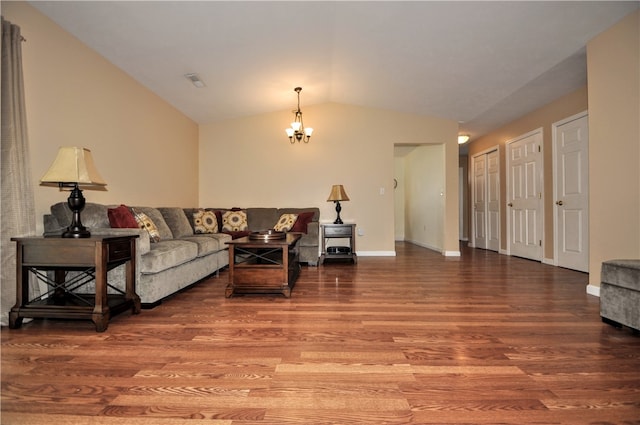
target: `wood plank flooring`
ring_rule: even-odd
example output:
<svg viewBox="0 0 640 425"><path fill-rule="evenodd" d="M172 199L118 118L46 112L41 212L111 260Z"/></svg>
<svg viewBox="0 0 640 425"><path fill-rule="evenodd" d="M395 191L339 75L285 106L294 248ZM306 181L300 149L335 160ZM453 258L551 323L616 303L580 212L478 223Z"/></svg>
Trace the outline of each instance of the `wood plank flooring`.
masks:
<svg viewBox="0 0 640 425"><path fill-rule="evenodd" d="M463 246L461 258L447 258L435 252L406 243L397 244L398 257L360 257L357 265L330 262L320 267L304 267L290 299L279 296L224 297L228 271L199 284L134 317L128 312L114 317L105 333L97 333L89 321L36 320L16 330L1 329L1 424L226 424L230 425L283 424L640 424L640 338L628 329L618 329L600 322L598 298L586 294L587 274Z"/></svg>

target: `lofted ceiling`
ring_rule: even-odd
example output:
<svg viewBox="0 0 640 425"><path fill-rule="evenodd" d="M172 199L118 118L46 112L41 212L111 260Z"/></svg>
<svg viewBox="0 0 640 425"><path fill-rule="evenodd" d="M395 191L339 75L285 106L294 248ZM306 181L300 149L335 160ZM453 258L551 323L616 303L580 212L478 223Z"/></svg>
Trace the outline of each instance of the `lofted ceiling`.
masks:
<svg viewBox="0 0 640 425"><path fill-rule="evenodd" d="M301 106L336 102L446 118L460 122L460 131L470 134L473 139L586 84L586 42L639 7L639 1L579 1L557 2L535 1L492 2L484 1L282 1L29 1L37 9L199 124L294 108L296 99L293 87L302 86ZM207 86L198 90L183 75L196 72Z"/></svg>

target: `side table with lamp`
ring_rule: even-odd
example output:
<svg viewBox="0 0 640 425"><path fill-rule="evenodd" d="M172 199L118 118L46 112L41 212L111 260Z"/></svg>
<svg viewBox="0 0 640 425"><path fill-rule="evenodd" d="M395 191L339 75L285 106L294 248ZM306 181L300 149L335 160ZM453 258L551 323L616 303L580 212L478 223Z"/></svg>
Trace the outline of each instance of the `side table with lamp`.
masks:
<svg viewBox="0 0 640 425"><path fill-rule="evenodd" d="M71 225L60 235L41 237L20 237L12 238L17 244L16 303L9 313L9 328L20 328L23 317L42 318L88 319L93 321L98 332L105 331L112 314L131 308L134 314L140 313L140 300L135 291L136 241L137 235L113 236L92 236L89 230L82 224L80 214L86 202L79 187L103 189L107 185L97 171L90 151L84 148L72 147L61 147L51 167L41 179L41 185L72 189L67 202L73 215ZM126 287L123 291L107 283L107 271L124 264L126 268ZM38 279L46 285L47 293L29 300L29 283ZM95 282L94 294L77 291L90 282Z"/></svg>
<svg viewBox="0 0 640 425"><path fill-rule="evenodd" d="M343 186L344 185L333 185L329 196L326 202L334 202L337 216L335 221L331 224L321 224L321 229L322 251L318 264L322 265L326 259L345 259L352 260L355 265L357 260L355 240L356 234L356 224L352 223L344 223L340 216L341 209L340 201L348 201L350 200ZM348 246L328 246L328 239L341 239L350 241Z"/></svg>

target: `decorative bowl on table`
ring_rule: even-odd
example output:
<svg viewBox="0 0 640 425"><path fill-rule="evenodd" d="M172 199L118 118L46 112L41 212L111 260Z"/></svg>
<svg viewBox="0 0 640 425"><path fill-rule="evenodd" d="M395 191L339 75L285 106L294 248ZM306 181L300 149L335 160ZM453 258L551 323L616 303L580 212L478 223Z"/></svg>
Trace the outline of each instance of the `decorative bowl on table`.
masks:
<svg viewBox="0 0 640 425"><path fill-rule="evenodd" d="M269 229L264 231L252 232L249 235L249 239L254 240L260 240L267 241L284 239L286 237L286 233L284 232L275 231L274 229Z"/></svg>

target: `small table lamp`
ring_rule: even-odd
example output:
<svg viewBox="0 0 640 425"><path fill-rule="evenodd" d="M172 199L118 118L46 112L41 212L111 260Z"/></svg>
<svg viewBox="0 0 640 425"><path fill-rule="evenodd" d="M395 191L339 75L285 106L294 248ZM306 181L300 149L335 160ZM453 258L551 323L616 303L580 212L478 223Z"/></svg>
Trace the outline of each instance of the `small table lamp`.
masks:
<svg viewBox="0 0 640 425"><path fill-rule="evenodd" d="M90 150L78 147L60 147L56 159L40 181L42 186L56 186L63 190L70 187L71 191L68 200L68 205L73 214L71 223L61 237L66 238L90 238L90 231L82 225L80 213L86 205L80 186L84 188L103 189L106 183L99 174L96 169Z"/></svg>
<svg viewBox="0 0 640 425"><path fill-rule="evenodd" d="M341 209L340 201L349 201L349 198L346 193L344 189L343 185L333 185L327 202L331 201L335 202L336 206L337 217L333 224L344 224L340 217L340 213Z"/></svg>

